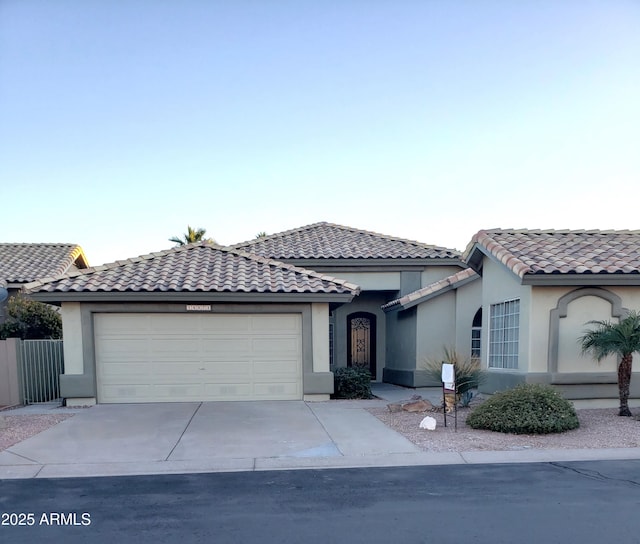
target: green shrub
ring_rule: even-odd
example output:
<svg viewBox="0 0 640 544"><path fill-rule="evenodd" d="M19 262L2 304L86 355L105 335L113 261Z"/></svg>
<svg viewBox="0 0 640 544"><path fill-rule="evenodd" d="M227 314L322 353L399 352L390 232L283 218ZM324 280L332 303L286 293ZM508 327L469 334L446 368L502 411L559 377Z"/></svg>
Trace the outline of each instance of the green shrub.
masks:
<svg viewBox="0 0 640 544"><path fill-rule="evenodd" d="M60 315L51 306L25 297L17 294L9 299L7 307L7 319L0 327L0 339L12 338L31 339L58 339L62 337L62 323Z"/></svg>
<svg viewBox="0 0 640 544"><path fill-rule="evenodd" d="M371 374L368 368L364 367L342 367L334 369L334 393L333 398L340 399L369 399L373 397L371 391Z"/></svg>
<svg viewBox="0 0 640 544"><path fill-rule="evenodd" d="M573 405L565 399L550 386L534 384L522 384L512 389L497 393L475 409L467 419L467 424L475 429L483 429L505 433L524 434L545 434L562 432L580 427L579 422Z"/></svg>

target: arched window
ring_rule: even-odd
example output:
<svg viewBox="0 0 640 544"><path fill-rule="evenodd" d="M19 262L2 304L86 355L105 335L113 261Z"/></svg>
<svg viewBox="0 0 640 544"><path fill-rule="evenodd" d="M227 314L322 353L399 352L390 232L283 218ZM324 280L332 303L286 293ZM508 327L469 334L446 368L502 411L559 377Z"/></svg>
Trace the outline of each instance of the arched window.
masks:
<svg viewBox="0 0 640 544"><path fill-rule="evenodd" d="M482 308L480 308L474 316L472 324L471 335L471 358L480 360L481 356L481 347L482 325Z"/></svg>

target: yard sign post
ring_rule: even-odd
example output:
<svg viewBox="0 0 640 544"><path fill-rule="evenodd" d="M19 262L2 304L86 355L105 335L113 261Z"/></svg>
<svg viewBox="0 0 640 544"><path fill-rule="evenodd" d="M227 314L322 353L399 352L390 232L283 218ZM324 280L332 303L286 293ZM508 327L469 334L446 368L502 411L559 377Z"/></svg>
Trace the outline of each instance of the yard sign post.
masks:
<svg viewBox="0 0 640 544"><path fill-rule="evenodd" d="M446 404L447 393L453 393L453 395L455 429L457 432L457 391L455 377L455 369L453 364L442 362L442 368L441 379L443 383L443 406L444 426L447 427L447 402Z"/></svg>

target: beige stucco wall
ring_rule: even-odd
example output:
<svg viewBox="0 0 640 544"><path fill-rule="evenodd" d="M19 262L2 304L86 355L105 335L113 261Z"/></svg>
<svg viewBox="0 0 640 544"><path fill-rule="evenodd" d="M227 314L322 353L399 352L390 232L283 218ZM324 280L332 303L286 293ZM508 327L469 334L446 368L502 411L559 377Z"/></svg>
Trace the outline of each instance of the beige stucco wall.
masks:
<svg viewBox="0 0 640 544"><path fill-rule="evenodd" d="M417 306L416 368L420 369L426 359L439 359L443 356L443 348L454 346L456 341L456 296L455 291L450 291Z"/></svg>
<svg viewBox="0 0 640 544"><path fill-rule="evenodd" d="M482 356L483 366L487 367L488 362L490 305L516 299L520 299L520 322L518 370L497 369L501 372L529 372L530 351L531 323L530 315L531 309L531 287L521 285L519 278L504 266L485 256L483 264L482 281L483 326L482 337Z"/></svg>
<svg viewBox="0 0 640 544"><path fill-rule="evenodd" d="M322 272L324 273L355 284L359 286L363 290L387 290L394 291L400 289L401 281L401 272L350 272L337 270L335 271Z"/></svg>
<svg viewBox="0 0 640 544"><path fill-rule="evenodd" d="M471 332L473 320L476 313L482 306L482 280L478 279L460 287L456 290L455 335L455 343L457 351L465 357L471 357ZM483 327L485 319L483 314Z"/></svg>
<svg viewBox="0 0 640 544"><path fill-rule="evenodd" d="M312 323L313 361L313 372L327 372L330 370L329 347L329 305L326 303L313 303L311 310Z"/></svg>
<svg viewBox="0 0 640 544"><path fill-rule="evenodd" d="M612 307L609 302L601 298L593 296L585 296L572 301L567 308L567 317L559 319L558 364L557 372L617 372L617 357L609 357L598 363L590 356L582 356L578 340L584 331L592 327L585 325L590 320L610 320L618 322L618 318L613 318L611 314Z"/></svg>
<svg viewBox="0 0 640 544"><path fill-rule="evenodd" d="M598 296L582 296L570 302L567 307L567 316L559 318L558 359L558 372L615 372L617 367L616 358L609 358L598 364L590 356L581 356L578 339L587 328L586 323L592 320L614 320L611 313L612 309L610 302ZM549 363L548 356L550 336L550 314L558 305L558 301L562 296L580 289L580 287L532 287L530 366L530 372L547 372ZM640 308L640 287L616 287L606 286L599 289L613 293L621 299L623 308L630 309Z"/></svg>
<svg viewBox="0 0 640 544"><path fill-rule="evenodd" d="M65 374L83 374L83 351L82 328L81 311L79 302L66 302L62 304L61 311L63 330L63 347L65 367Z"/></svg>

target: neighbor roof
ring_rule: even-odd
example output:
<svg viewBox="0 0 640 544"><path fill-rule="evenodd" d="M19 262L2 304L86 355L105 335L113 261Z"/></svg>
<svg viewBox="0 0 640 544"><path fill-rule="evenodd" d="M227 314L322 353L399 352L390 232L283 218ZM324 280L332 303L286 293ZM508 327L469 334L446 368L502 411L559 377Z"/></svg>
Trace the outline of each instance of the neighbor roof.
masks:
<svg viewBox="0 0 640 544"><path fill-rule="evenodd" d="M205 241L92 268L85 271L71 273L58 277L37 281L24 286L28 293L159 293L182 292L205 293L216 292L239 293L311 293L356 295L360 290L357 286L322 274L240 252L221 248Z"/></svg>
<svg viewBox="0 0 640 544"><path fill-rule="evenodd" d="M456 289L480 277L470 267L457 273L430 284L424 287L385 304L381 307L385 311L389 311L407 309L450 290Z"/></svg>
<svg viewBox="0 0 640 544"><path fill-rule="evenodd" d="M89 266L88 261L81 247L76 244L50 243L0 243L0 279L4 279L8 283L25 283L33 281L39 278L48 277L62 274L66 272L73 266L79 269L84 269Z"/></svg>
<svg viewBox="0 0 640 544"><path fill-rule="evenodd" d="M568 276L585 278L596 274L599 282L606 275L634 277L640 274L640 231L562 230L495 230L480 230L473 238L465 252L465 260L476 270L480 269L483 255L489 255L501 263L523 280L547 277Z"/></svg>
<svg viewBox="0 0 640 544"><path fill-rule="evenodd" d="M452 259L458 260L461 254L454 250L414 241L396 238L381 234L325 222L320 222L314 224L270 235L234 245L229 247L265 257L283 260L290 259Z"/></svg>

